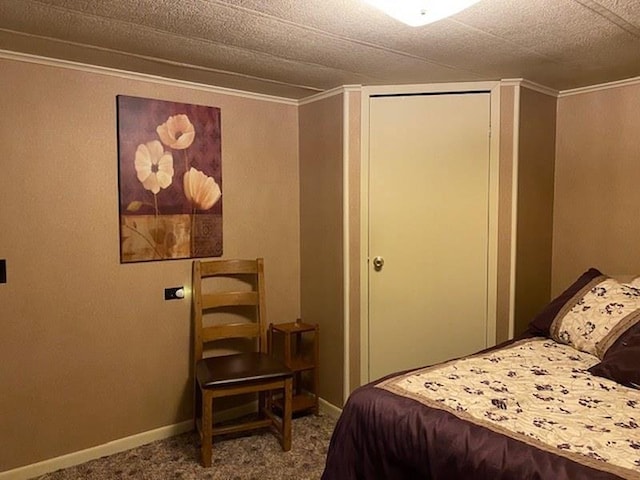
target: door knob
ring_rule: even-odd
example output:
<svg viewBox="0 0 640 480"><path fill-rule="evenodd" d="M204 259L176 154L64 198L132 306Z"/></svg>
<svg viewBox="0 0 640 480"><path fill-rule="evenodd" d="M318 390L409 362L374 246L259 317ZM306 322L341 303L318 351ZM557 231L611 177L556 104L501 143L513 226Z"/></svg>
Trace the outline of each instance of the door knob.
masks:
<svg viewBox="0 0 640 480"><path fill-rule="evenodd" d="M382 257L378 256L376 256L373 260L373 264L374 268L376 271L380 271L383 268L384 264L384 260Z"/></svg>

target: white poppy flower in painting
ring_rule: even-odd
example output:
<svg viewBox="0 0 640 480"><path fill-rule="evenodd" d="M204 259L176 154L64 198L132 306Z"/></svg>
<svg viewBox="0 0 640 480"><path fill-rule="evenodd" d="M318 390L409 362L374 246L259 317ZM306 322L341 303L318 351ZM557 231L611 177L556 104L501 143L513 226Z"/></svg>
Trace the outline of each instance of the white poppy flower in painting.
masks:
<svg viewBox="0 0 640 480"><path fill-rule="evenodd" d="M161 141L166 145L173 149L186 149L193 143L195 136L195 130L187 115L183 114L177 114L169 117L166 122L158 126L156 130Z"/></svg>
<svg viewBox="0 0 640 480"><path fill-rule="evenodd" d="M189 171L185 173L183 179L185 196L195 207L201 210L209 210L221 198L221 191L219 186L213 177L209 177L202 172L192 167Z"/></svg>
<svg viewBox="0 0 640 480"><path fill-rule="evenodd" d="M155 196L161 189L165 189L171 185L174 173L172 153L164 151L162 144L159 141L156 140L143 144L138 145L135 155L135 160L134 164L138 179L146 190L150 190Z"/></svg>

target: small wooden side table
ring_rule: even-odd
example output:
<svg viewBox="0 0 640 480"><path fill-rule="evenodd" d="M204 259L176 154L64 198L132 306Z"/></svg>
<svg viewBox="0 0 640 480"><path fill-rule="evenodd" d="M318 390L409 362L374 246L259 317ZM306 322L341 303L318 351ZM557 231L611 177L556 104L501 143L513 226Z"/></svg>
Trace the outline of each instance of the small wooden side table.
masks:
<svg viewBox="0 0 640 480"><path fill-rule="evenodd" d="M284 344L282 350L285 364L294 372L293 387L293 413L312 409L317 416L319 411L318 395L319 381L319 326L298 321L294 322L269 325L268 336L269 348L271 352L274 345L274 335L282 335ZM303 376L306 371L311 380L307 383L307 388L303 389ZM303 335L309 336L313 335L309 344L303 345ZM278 405L277 398L274 403Z"/></svg>

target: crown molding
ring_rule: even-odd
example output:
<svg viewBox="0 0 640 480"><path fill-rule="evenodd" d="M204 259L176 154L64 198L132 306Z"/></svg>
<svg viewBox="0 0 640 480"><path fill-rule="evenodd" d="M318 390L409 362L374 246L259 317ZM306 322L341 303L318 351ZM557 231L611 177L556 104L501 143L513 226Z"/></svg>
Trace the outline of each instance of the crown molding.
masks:
<svg viewBox="0 0 640 480"><path fill-rule="evenodd" d="M599 91L628 86L640 85L640 77L633 77L627 79L595 85L566 90L560 92L559 97L561 98L576 95L595 92Z"/></svg>
<svg viewBox="0 0 640 480"><path fill-rule="evenodd" d="M298 100L294 99L263 94L210 85L137 72L123 70L71 61L0 49L0 59L10 60L68 69L90 73L111 76L126 79L150 82L156 84L170 86L176 86L203 91L210 93L246 98L256 100L285 104L294 106L298 106Z"/></svg>
<svg viewBox="0 0 640 480"><path fill-rule="evenodd" d="M349 92L361 91L361 85L343 85L320 93L309 96L299 100L297 104L300 106L304 105L325 99L334 96Z"/></svg>
<svg viewBox="0 0 640 480"><path fill-rule="evenodd" d="M515 78L513 79L504 79L500 82L502 86L517 86L538 92L549 96L556 97L560 95L559 91L531 81L527 80L523 78Z"/></svg>
<svg viewBox="0 0 640 480"><path fill-rule="evenodd" d="M300 99L294 99L239 90L142 73L48 57L0 49L0 59L10 60L76 70L95 74L113 76L126 79L151 82L162 85L183 87L218 94L297 106L311 103L350 91L362 91L362 85L344 85ZM626 79L600 84L559 91L522 78L503 79L499 82L501 86L516 86L539 92L553 97L560 98L627 86L640 85L640 76Z"/></svg>

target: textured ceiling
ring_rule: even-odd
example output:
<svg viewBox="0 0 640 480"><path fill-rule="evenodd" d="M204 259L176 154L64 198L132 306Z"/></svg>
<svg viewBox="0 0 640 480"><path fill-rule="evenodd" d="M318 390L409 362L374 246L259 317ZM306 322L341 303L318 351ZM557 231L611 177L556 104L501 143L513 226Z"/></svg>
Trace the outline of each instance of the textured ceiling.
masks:
<svg viewBox="0 0 640 480"><path fill-rule="evenodd" d="M173 78L291 98L301 98L342 85L404 84L524 78L559 91L640 76L640 0L485 0L454 16L424 27L407 27L358 0L0 0L0 49L154 74Z"/></svg>

